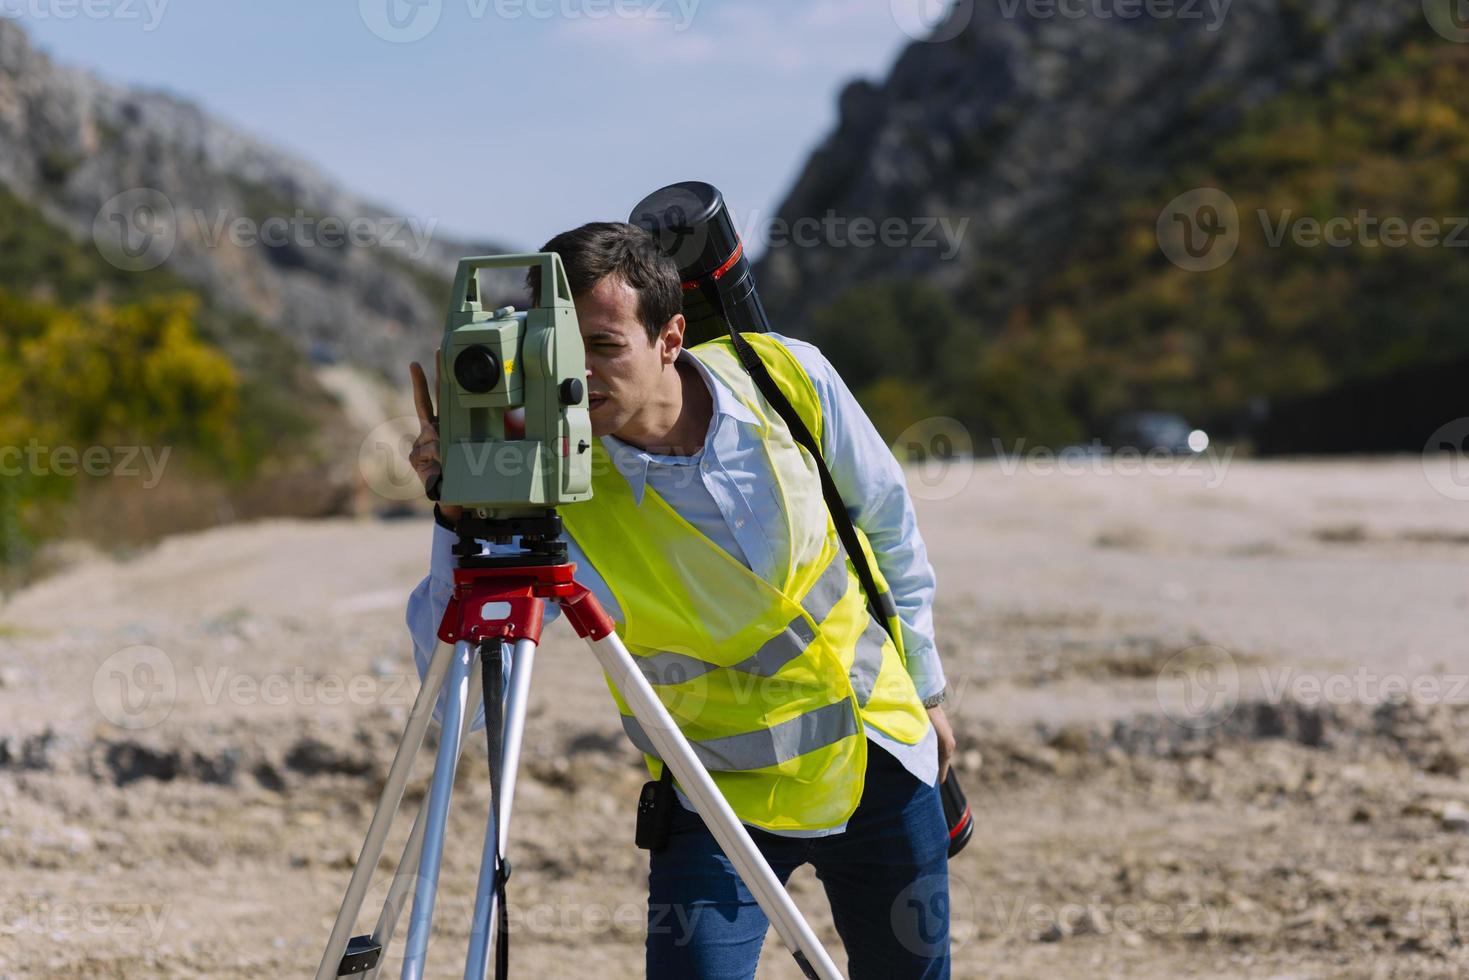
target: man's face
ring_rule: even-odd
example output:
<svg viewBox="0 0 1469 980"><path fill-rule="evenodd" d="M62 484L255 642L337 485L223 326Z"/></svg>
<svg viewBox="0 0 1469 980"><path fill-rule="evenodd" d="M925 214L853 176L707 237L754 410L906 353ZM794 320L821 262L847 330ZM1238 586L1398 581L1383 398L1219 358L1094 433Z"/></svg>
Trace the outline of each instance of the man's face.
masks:
<svg viewBox="0 0 1469 980"><path fill-rule="evenodd" d="M650 343L646 327L638 315L638 297L636 291L618 276L610 275L599 281L590 291L574 299L586 353L590 418L594 436L617 434L636 422L652 395L658 391L664 370L670 367L682 347L683 316L675 316Z"/></svg>

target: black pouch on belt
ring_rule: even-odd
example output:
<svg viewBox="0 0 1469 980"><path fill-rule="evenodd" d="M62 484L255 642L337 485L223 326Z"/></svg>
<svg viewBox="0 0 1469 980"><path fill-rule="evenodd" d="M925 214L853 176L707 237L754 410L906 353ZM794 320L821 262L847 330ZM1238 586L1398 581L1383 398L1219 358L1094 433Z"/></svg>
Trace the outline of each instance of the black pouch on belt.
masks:
<svg viewBox="0 0 1469 980"><path fill-rule="evenodd" d="M640 794L637 812L635 842L637 847L654 852L660 851L666 846L670 833L674 807L678 805L674 790L671 771L665 762L660 779L645 783Z"/></svg>

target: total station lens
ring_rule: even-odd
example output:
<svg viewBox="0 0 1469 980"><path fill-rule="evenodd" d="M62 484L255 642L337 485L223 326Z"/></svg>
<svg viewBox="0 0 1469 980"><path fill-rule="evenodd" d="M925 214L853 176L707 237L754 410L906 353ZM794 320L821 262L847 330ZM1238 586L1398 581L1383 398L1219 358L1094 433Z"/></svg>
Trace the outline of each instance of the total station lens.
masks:
<svg viewBox="0 0 1469 980"><path fill-rule="evenodd" d="M483 345L473 345L463 350L455 359L454 370L457 382L465 390L474 394L485 394L493 390L500 379L501 371L499 360L489 348Z"/></svg>

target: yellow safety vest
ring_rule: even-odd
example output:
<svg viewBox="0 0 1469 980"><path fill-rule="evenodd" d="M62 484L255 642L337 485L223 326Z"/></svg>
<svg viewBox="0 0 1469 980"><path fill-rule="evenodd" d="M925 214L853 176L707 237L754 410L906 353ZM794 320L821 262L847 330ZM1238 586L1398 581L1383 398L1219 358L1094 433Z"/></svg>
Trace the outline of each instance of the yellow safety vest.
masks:
<svg viewBox="0 0 1469 980"><path fill-rule="evenodd" d="M859 580L851 570L822 497L816 464L742 370L727 338L697 346L697 357L756 415L776 486L755 491L774 493L790 529L788 564L776 581L766 581L699 532L648 486L640 505L599 441L594 446L593 499L561 509L567 529L622 607L617 631L741 821L770 830L814 830L844 824L862 798L867 752L864 722L908 745L920 741L931 724L906 669L904 652L869 614ZM822 407L810 379L787 348L767 335L748 334L778 385L820 444ZM609 679L625 729L656 778L663 767L641 727ZM864 534L857 532L882 594L879 604L899 637L894 606Z"/></svg>

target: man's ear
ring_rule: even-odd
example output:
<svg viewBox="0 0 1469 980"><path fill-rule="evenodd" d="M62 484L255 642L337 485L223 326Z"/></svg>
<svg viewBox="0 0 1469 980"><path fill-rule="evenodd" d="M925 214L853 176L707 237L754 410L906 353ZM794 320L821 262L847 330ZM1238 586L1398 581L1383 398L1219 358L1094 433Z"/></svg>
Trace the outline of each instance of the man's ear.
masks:
<svg viewBox="0 0 1469 980"><path fill-rule="evenodd" d="M660 335L664 345L663 356L663 364L673 364L682 350L686 324L685 317L680 313L670 318L661 328Z"/></svg>

